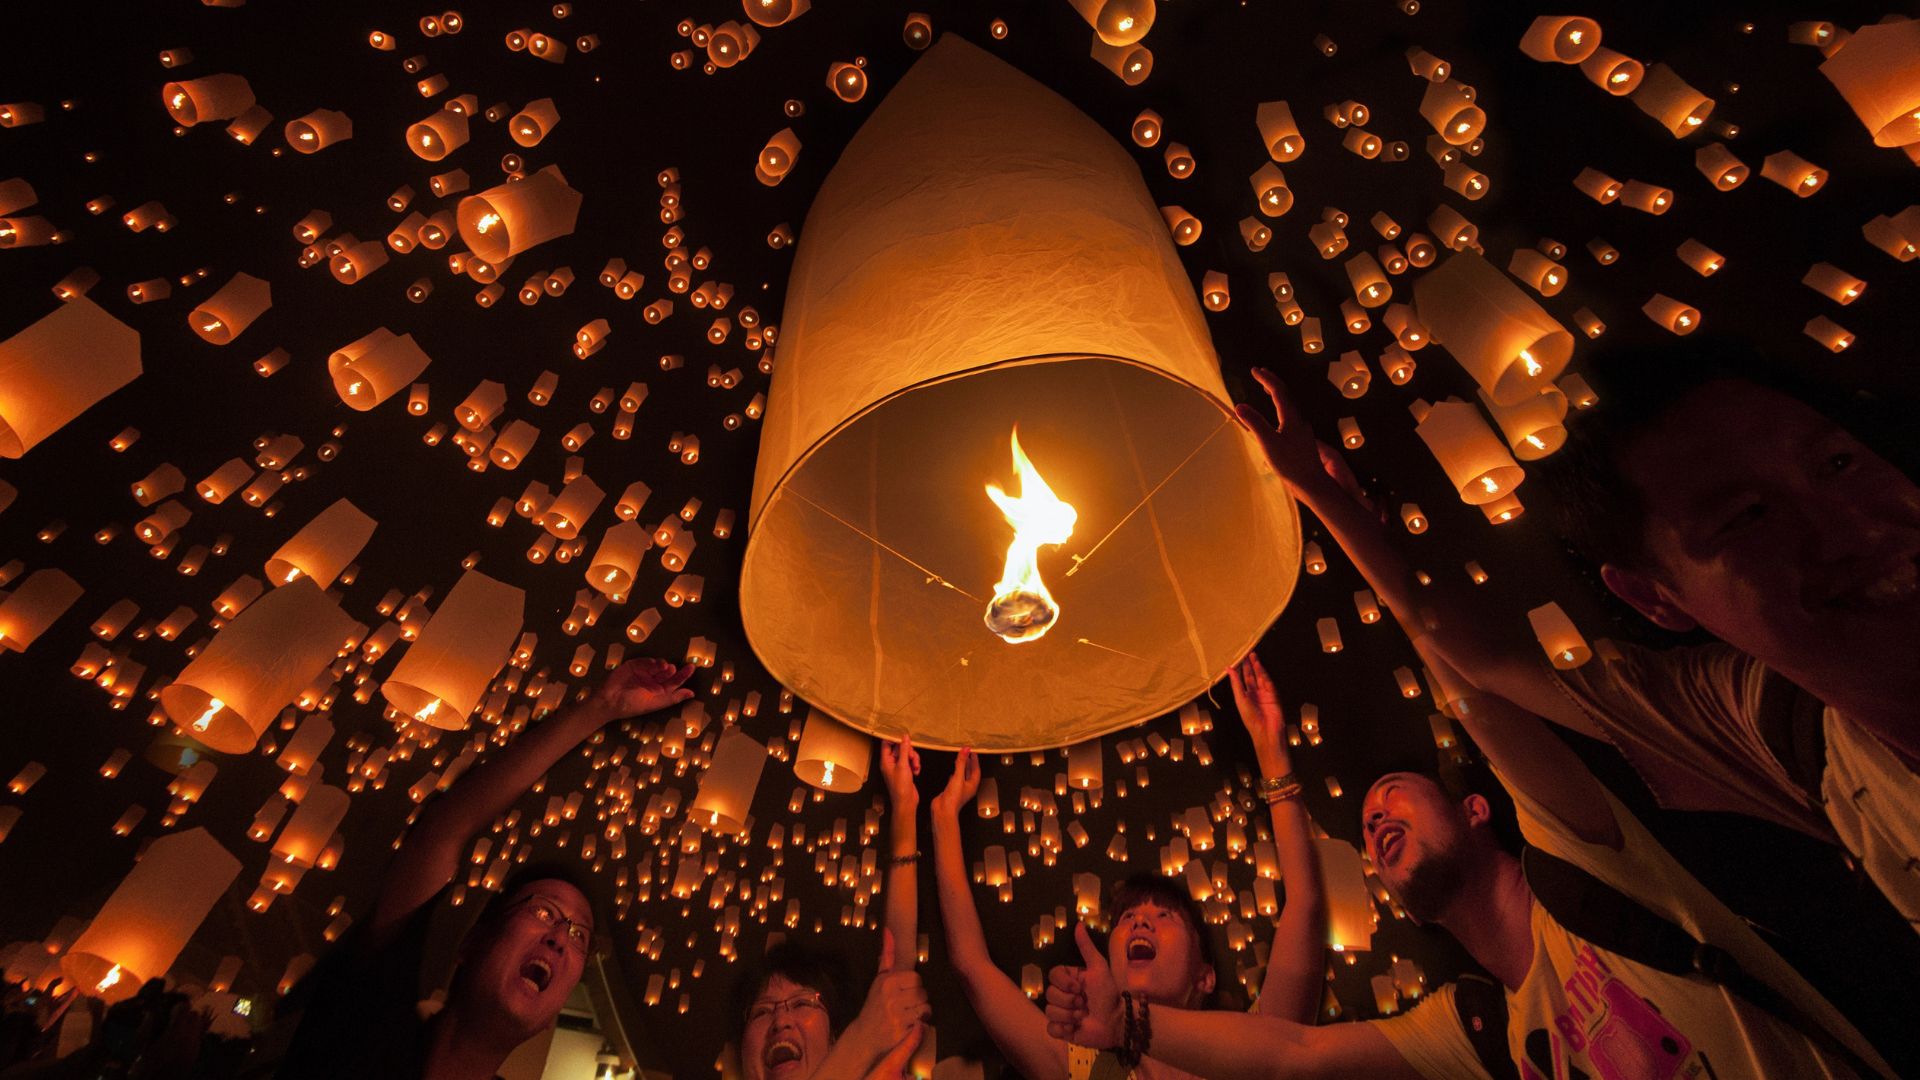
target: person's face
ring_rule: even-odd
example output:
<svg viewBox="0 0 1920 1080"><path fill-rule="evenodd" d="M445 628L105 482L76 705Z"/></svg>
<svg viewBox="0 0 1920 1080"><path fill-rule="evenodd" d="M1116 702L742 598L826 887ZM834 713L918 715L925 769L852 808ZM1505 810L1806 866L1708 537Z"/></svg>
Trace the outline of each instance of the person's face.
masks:
<svg viewBox="0 0 1920 1080"><path fill-rule="evenodd" d="M1475 813L1484 813L1485 801L1474 795L1464 804L1454 802L1428 777L1410 773L1390 773L1376 781L1362 801L1362 821L1366 849L1376 874L1413 918L1422 922L1433 921L1457 891L1472 835Z"/></svg>
<svg viewBox="0 0 1920 1080"><path fill-rule="evenodd" d="M1155 1003L1182 1006L1212 991L1215 976L1212 967L1203 962L1195 932L1182 912L1150 900L1138 904L1116 915L1106 951L1112 975L1119 989L1141 995Z"/></svg>
<svg viewBox="0 0 1920 1080"><path fill-rule="evenodd" d="M819 992L776 973L770 978L747 1010L741 1044L741 1061L746 1080L806 1080L820 1067L834 1043L830 1019Z"/></svg>
<svg viewBox="0 0 1920 1080"><path fill-rule="evenodd" d="M489 936L463 958L461 985L473 1006L531 1035L551 1025L581 977L591 946L593 918L589 903L579 890L563 880L549 879L529 882L501 901L505 905Z"/></svg>
<svg viewBox="0 0 1920 1080"><path fill-rule="evenodd" d="M1651 565L1642 570L1602 569L1610 587L1657 623L1672 630L1699 626L1784 673L1827 701L1869 702L1906 691L1900 680L1914 678L1920 633L1920 487L1833 422L1790 397L1747 382L1722 381L1692 392L1667 418L1631 446L1621 462L1647 507L1645 542Z"/></svg>

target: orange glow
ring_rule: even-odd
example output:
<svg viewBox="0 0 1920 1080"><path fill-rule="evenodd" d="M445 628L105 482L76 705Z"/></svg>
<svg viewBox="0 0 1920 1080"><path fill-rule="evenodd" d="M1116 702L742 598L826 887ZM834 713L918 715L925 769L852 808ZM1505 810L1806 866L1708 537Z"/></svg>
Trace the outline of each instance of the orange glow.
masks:
<svg viewBox="0 0 1920 1080"><path fill-rule="evenodd" d="M1058 618L1059 607L1045 585L1036 562L1041 545L1060 545L1070 538L1078 516L1074 507L1058 498L1022 450L1015 427L1011 437L1012 457L1020 494L1012 497L995 484L987 484L984 489L1016 532L1008 548L1004 569L984 619L988 628L1011 644L1034 641L1045 635Z"/></svg>

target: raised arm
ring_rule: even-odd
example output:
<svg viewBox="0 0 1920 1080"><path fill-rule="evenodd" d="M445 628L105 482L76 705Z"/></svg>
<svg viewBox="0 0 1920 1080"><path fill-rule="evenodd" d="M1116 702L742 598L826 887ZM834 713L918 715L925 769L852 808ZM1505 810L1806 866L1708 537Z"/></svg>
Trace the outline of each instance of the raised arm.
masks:
<svg viewBox="0 0 1920 1080"><path fill-rule="evenodd" d="M957 757L954 773L946 788L932 800L930 817L935 849L935 875L950 962L960 977L973 1010L1012 1066L1030 1080L1063 1080L1067 1075L1067 1044L1049 1035L1044 1015L992 960L972 896L960 837L959 814L977 792L981 777L977 756L964 748Z"/></svg>
<svg viewBox="0 0 1920 1080"><path fill-rule="evenodd" d="M1284 715L1274 686L1258 656L1251 652L1228 673L1237 708L1250 736L1263 780L1262 794L1269 804L1271 823L1285 889L1285 904L1272 939L1266 971L1253 1012L1311 1025L1320 1001L1326 933L1326 908L1319 863L1313 849L1311 821L1292 775L1292 765L1284 734Z"/></svg>
<svg viewBox="0 0 1920 1080"><path fill-rule="evenodd" d="M883 929L879 970L861 1010L847 1026L813 1075L821 1080L902 1080L913 1053L923 1039L931 1013L921 976L913 970L910 956L903 966L898 958L897 939L890 929Z"/></svg>
<svg viewBox="0 0 1920 1080"><path fill-rule="evenodd" d="M472 837L519 798L562 757L608 722L667 707L693 697L693 691L682 687L694 669L657 659L637 659L619 666L589 699L527 729L512 742L463 775L450 789L428 803L406 835L389 870L369 923L365 947L377 950L410 914L427 902L455 877L463 850Z"/></svg>
<svg viewBox="0 0 1920 1080"><path fill-rule="evenodd" d="M1258 439L1269 462L1303 504L1322 522L1389 608L1416 624L1411 633L1431 634L1436 649L1473 685L1508 699L1552 721L1596 737L1602 737L1590 719L1563 694L1516 620L1510 627L1450 577L1436 578L1432 586L1418 586L1405 559L1388 541L1380 519L1362 500L1337 451L1316 441L1305 418L1272 373L1256 368L1253 374L1270 396L1279 419L1277 428L1249 404L1236 407L1238 418Z"/></svg>
<svg viewBox="0 0 1920 1080"><path fill-rule="evenodd" d="M1421 1076L1372 1024L1362 1023L1315 1027L1264 1014L1189 1010L1153 1005L1146 1016L1151 1036L1145 1050L1152 1059L1210 1080L1328 1080L1356 1076L1394 1080L1422 1080ZM1122 1000L1107 967L1081 924L1074 933L1087 967L1055 967L1050 974L1046 1012L1050 1035L1097 1049L1120 1048L1124 1027Z"/></svg>
<svg viewBox="0 0 1920 1080"><path fill-rule="evenodd" d="M920 771L919 755L912 745L910 736L904 736L899 743L881 743L882 771L889 797L889 837L885 883L885 926L894 941L894 970L911 971L915 965L918 939L917 922L917 815L918 795L914 779Z"/></svg>

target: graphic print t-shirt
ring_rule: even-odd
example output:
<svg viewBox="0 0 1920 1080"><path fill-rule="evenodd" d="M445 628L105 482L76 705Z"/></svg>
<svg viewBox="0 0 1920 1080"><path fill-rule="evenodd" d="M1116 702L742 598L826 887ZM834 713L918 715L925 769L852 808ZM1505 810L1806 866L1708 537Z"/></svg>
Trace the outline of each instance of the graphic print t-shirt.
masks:
<svg viewBox="0 0 1920 1080"><path fill-rule="evenodd" d="M1699 979L1670 975L1602 951L1563 928L1536 901L1533 910L1534 961L1521 987L1508 993L1508 1041L1523 1080L1731 1080L1738 1078L1789 1078L1807 1080L1855 1075L1843 1064L1825 1057L1799 1032L1721 988Z"/></svg>

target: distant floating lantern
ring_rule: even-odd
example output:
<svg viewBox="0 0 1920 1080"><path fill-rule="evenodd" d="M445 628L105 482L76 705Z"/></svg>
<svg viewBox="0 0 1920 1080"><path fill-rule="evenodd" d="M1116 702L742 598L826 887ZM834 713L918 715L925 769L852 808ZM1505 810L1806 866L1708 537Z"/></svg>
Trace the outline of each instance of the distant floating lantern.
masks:
<svg viewBox="0 0 1920 1080"><path fill-rule="evenodd" d="M1578 64L1589 58L1600 45L1601 27L1592 19L1576 16L1539 16L1529 25L1520 42L1521 51L1537 61Z"/></svg>
<svg viewBox="0 0 1920 1080"><path fill-rule="evenodd" d="M1564 420L1568 410L1567 398L1557 386L1548 386L1539 394L1513 405L1503 406L1496 403L1483 391L1481 398L1504 436L1513 456L1522 461L1539 460L1552 454L1563 445L1567 436Z"/></svg>
<svg viewBox="0 0 1920 1080"><path fill-rule="evenodd" d="M1725 191L1737 188L1749 177L1750 169L1722 143L1714 142L1701 147L1695 154L1696 168L1719 190Z"/></svg>
<svg viewBox="0 0 1920 1080"><path fill-rule="evenodd" d="M0 345L0 457L17 458L109 394L141 374L140 336L86 297L77 296Z"/></svg>
<svg viewBox="0 0 1920 1080"><path fill-rule="evenodd" d="M1462 146L1471 142L1481 134L1486 125L1486 113L1473 103L1473 97L1464 91L1460 83L1451 81L1429 82L1423 93L1419 111L1440 137L1449 145Z"/></svg>
<svg viewBox="0 0 1920 1080"><path fill-rule="evenodd" d="M799 695L863 728L913 735L922 746L1009 749L1077 743L1188 701L1249 646L1291 592L1298 540L1293 508L1232 426L1193 290L1130 156L1068 104L962 40L947 37L915 65L854 139L816 198L790 285L780 362L768 400L740 597L745 624L760 660ZM984 481L1005 475L1008 432L1016 425L1031 462L1078 512L1078 552L1120 526L1079 568L1045 550L1039 560L1062 610L1056 632L1013 646L992 639L979 616L1005 559L1009 526L978 494ZM1123 698L1090 692L1142 668L1125 655L1156 657L1148 683ZM1201 635L1189 637L1179 604L1202 595L1234 595L1235 604L1195 617ZM1262 542L1237 545L1233 560L1202 555L1220 540L1222 513ZM1046 266L1046 284L981 292L979 285ZM1142 459L1171 455L1141 475L1123 467L1129 437ZM990 207L968 194L989 179L1008 199ZM1183 482L1157 487L1150 515L1131 512L1178 465ZM1149 519L1182 557L1162 563ZM971 105L957 121L946 103L964 85ZM875 522L871 505L916 508ZM1200 589L1199 578L1224 574L1223 592ZM1206 510L1177 508L1204 489ZM996 709L959 708L986 694Z"/></svg>
<svg viewBox="0 0 1920 1080"><path fill-rule="evenodd" d="M425 161L440 161L469 141L469 117L463 112L443 107L408 128L405 136L409 151ZM435 184L435 193L443 197L455 192L442 190L442 185Z"/></svg>
<svg viewBox="0 0 1920 1080"><path fill-rule="evenodd" d="M925 49L933 43L933 32L930 17L923 13L916 12L908 14L903 24L902 37L905 44L916 51Z"/></svg>
<svg viewBox="0 0 1920 1080"><path fill-rule="evenodd" d="M321 862L323 852L335 834L349 807L349 796L346 790L324 784L316 783L311 785L274 842L272 852L279 864L302 869L313 867Z"/></svg>
<svg viewBox="0 0 1920 1080"><path fill-rule="evenodd" d="M1621 196L1622 184L1611 177L1592 168L1584 168L1575 176L1574 186L1587 196L1604 205L1613 202Z"/></svg>
<svg viewBox="0 0 1920 1080"><path fill-rule="evenodd" d="M1828 177L1828 172L1790 151L1783 150L1767 156L1762 162L1762 176L1778 184L1800 197L1808 197L1823 187Z"/></svg>
<svg viewBox="0 0 1920 1080"><path fill-rule="evenodd" d="M838 99L848 103L857 102L863 98L868 87L868 78L863 68L856 63L836 62L829 66L826 82L829 89Z"/></svg>
<svg viewBox="0 0 1920 1080"><path fill-rule="evenodd" d="M460 730L484 694L491 679L505 662L520 631L524 614L524 591L468 569L449 592L417 639L411 644L380 690L392 705L415 720L441 729Z"/></svg>
<svg viewBox="0 0 1920 1080"><path fill-rule="evenodd" d="M557 166L550 165L522 180L509 182L462 199L456 212L460 237L478 258L497 265L540 243L573 233L583 196L569 186Z"/></svg>
<svg viewBox="0 0 1920 1080"><path fill-rule="evenodd" d="M1829 263L1822 262L1812 265L1802 280L1804 284L1841 305L1849 305L1862 294L1868 283Z"/></svg>
<svg viewBox="0 0 1920 1080"><path fill-rule="evenodd" d="M1069 0L1076 11L1092 27L1100 41L1111 46L1129 46L1143 39L1154 24L1156 13L1155 0Z"/></svg>
<svg viewBox="0 0 1920 1080"><path fill-rule="evenodd" d="M1114 74L1127 86L1136 86L1145 81L1151 73L1154 59L1150 49L1141 44L1114 45L1102 40L1096 35L1091 46L1091 57Z"/></svg>
<svg viewBox="0 0 1920 1080"><path fill-rule="evenodd" d="M13 652L22 652L77 601L83 591L80 585L63 570L47 567L35 571L19 583L0 603L0 647Z"/></svg>
<svg viewBox="0 0 1920 1080"><path fill-rule="evenodd" d="M1907 146L1920 142L1920 21L1906 19L1859 26L1839 51L1830 55L1820 68L1862 122L1879 147Z"/></svg>
<svg viewBox="0 0 1920 1080"><path fill-rule="evenodd" d="M1588 80L1614 96L1629 96L1637 90L1645 75L1645 65L1611 49L1597 48L1579 65Z"/></svg>
<svg viewBox="0 0 1920 1080"><path fill-rule="evenodd" d="M1536 636L1555 668L1569 669L1581 666L1591 658L1592 650L1557 603L1549 603L1528 611L1528 618Z"/></svg>
<svg viewBox="0 0 1920 1080"><path fill-rule="evenodd" d="M1286 101L1263 102L1256 108L1256 124L1263 142L1274 161L1284 163L1297 159L1304 150L1304 140L1300 134L1289 105Z"/></svg>
<svg viewBox="0 0 1920 1080"><path fill-rule="evenodd" d="M834 792L858 791L865 783L872 753L872 739L866 734L851 728L815 708L808 714L795 754L794 773L803 781L817 788Z"/></svg>
<svg viewBox="0 0 1920 1080"><path fill-rule="evenodd" d="M587 582L597 591L610 596L621 597L631 592L642 558L651 546L651 539L644 528L629 519L608 528L586 571Z"/></svg>
<svg viewBox="0 0 1920 1080"><path fill-rule="evenodd" d="M184 126L193 126L203 122L233 120L257 102L246 77L235 74L221 74L196 79L165 83L162 88L163 103L174 120Z"/></svg>
<svg viewBox="0 0 1920 1080"><path fill-rule="evenodd" d="M196 334L214 345L226 345L238 336L271 305L270 287L266 281L244 273L237 273L223 287L188 316L188 322Z"/></svg>
<svg viewBox="0 0 1920 1080"><path fill-rule="evenodd" d="M290 122L285 127L285 136L290 146L300 153L310 154L353 137L353 125L351 119L344 113L336 110L318 109Z"/></svg>
<svg viewBox="0 0 1920 1080"><path fill-rule="evenodd" d="M1428 326L1433 341L1445 346L1460 364L1498 403L1516 403L1540 391L1563 371L1572 353L1573 336L1499 270L1477 254L1459 253L1415 283L1415 306L1420 320Z"/></svg>
<svg viewBox="0 0 1920 1080"><path fill-rule="evenodd" d="M182 733L223 753L249 752L275 716L335 659L355 623L313 581L296 581L254 600L217 635L159 695L167 714Z"/></svg>
<svg viewBox="0 0 1920 1080"><path fill-rule="evenodd" d="M751 812L752 801L768 758L767 749L736 726L729 726L719 737L714 747L711 761L701 777L697 791L687 810L689 818L703 828L722 834L738 834L744 831Z"/></svg>
<svg viewBox="0 0 1920 1080"><path fill-rule="evenodd" d="M316 516L284 544L267 560L264 568L268 580L278 587L306 576L323 589L331 587L337 577L358 556L378 524L346 499L340 499Z"/></svg>
<svg viewBox="0 0 1920 1080"><path fill-rule="evenodd" d="M530 102L517 114L508 121L508 135L515 143L523 147L532 147L539 144L561 120L552 98L541 98Z"/></svg>
<svg viewBox="0 0 1920 1080"><path fill-rule="evenodd" d="M157 837L60 960L61 970L72 986L112 1003L131 998L147 979L163 977L203 921L239 874L241 864L202 827Z"/></svg>
<svg viewBox="0 0 1920 1080"><path fill-rule="evenodd" d="M1374 925L1372 901L1366 886L1364 864L1359 853L1351 844L1336 838L1319 837L1314 840L1314 849L1319 862L1328 915L1328 943L1333 950L1341 952L1364 951L1370 949ZM1337 785L1329 775L1330 791L1337 791Z"/></svg>
<svg viewBox="0 0 1920 1080"><path fill-rule="evenodd" d="M1470 403L1454 400L1433 403L1419 420L1416 430L1443 469L1463 502L1478 505L1494 501L1517 488L1526 475Z"/></svg>
<svg viewBox="0 0 1920 1080"><path fill-rule="evenodd" d="M1663 294L1656 293L1643 305L1642 310L1652 321L1678 335L1684 336L1698 329L1702 317L1697 309Z"/></svg>
<svg viewBox="0 0 1920 1080"><path fill-rule="evenodd" d="M377 329L330 354L327 363L337 392L346 404L359 411L370 410L415 380L431 361L409 335L396 335L384 328Z"/></svg>
<svg viewBox="0 0 1920 1080"><path fill-rule="evenodd" d="M1685 82L1665 63L1656 63L1647 69L1639 86L1632 95L1633 102L1677 138L1683 138L1697 131L1714 109L1714 101Z"/></svg>
<svg viewBox="0 0 1920 1080"><path fill-rule="evenodd" d="M800 140L791 128L783 128L772 136L756 157L754 175L764 186L776 186L786 177L796 161L801 149Z"/></svg>
<svg viewBox="0 0 1920 1080"><path fill-rule="evenodd" d="M1814 318L1805 325L1804 333L1832 352L1838 353L1843 351L1855 342L1855 335L1826 316L1822 315Z"/></svg>

